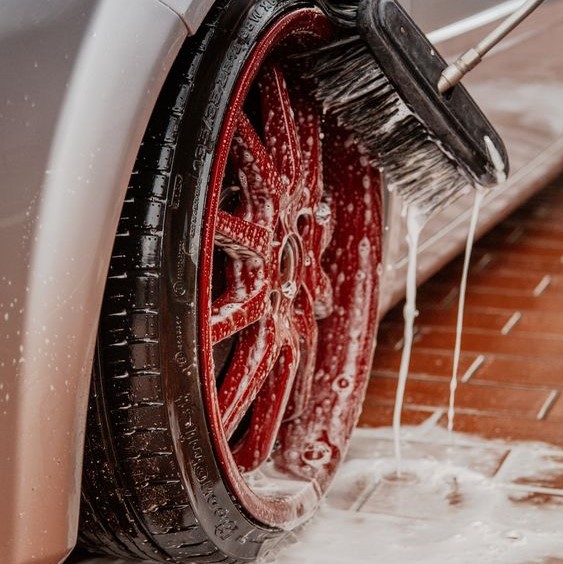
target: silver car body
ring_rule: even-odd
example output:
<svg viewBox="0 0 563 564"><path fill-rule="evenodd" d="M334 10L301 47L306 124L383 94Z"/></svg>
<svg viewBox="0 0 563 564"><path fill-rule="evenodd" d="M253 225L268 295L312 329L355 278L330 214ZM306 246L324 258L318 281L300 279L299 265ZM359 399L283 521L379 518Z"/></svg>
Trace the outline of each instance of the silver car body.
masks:
<svg viewBox="0 0 563 564"><path fill-rule="evenodd" d="M196 31L212 3L205 0L0 0L0 399L0 551L2 561L12 564L57 562L63 560L75 543L79 506L81 463L90 373L104 283L121 206L135 158L152 109L170 67L186 37ZM470 88L506 139L514 172L508 183L489 197L482 216L481 231L505 215L561 169L563 154L563 65L556 59L563 50L562 1L547 3L467 80ZM405 4L446 55L454 55L518 3L493 1L405 0ZM421 281L462 248L470 205L465 199L426 226L420 259ZM382 312L403 293L405 264L404 234L398 201L386 198L387 222ZM544 52L529 53L542 37ZM519 61L517 68L508 68L505 60Z"/></svg>

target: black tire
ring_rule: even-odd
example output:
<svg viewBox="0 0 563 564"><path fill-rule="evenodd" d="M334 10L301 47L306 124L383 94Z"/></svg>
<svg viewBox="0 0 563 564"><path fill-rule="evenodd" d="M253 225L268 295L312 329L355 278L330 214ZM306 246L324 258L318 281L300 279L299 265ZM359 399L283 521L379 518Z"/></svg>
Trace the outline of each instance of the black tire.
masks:
<svg viewBox="0 0 563 564"><path fill-rule="evenodd" d="M285 531L253 519L230 490L215 452L198 373L198 286L202 221L210 168L222 122L222 113L228 105L232 89L248 53L262 33L285 13L312 5L304 0L219 1L196 36L188 40L172 70L156 106L137 159L120 220L103 303L88 414L79 541L84 548L133 559L181 562L235 562L254 559L284 538Z"/></svg>

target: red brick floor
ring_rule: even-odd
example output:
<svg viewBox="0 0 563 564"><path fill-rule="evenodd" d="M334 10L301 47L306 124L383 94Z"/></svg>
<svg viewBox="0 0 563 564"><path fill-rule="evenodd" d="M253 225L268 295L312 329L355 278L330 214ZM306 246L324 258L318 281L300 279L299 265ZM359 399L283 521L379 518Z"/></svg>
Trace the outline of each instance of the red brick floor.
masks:
<svg viewBox="0 0 563 564"><path fill-rule="evenodd" d="M461 380L456 397L455 430L495 438L542 441L563 447L563 178L560 178L479 241L474 250L468 286L460 373ZM403 419L404 424L418 424L436 412L441 425L445 425L456 323L458 290L463 258L459 257L419 289L415 344L406 392ZM398 304L381 323L377 350L370 383L360 426L390 425L402 344L402 304Z"/></svg>

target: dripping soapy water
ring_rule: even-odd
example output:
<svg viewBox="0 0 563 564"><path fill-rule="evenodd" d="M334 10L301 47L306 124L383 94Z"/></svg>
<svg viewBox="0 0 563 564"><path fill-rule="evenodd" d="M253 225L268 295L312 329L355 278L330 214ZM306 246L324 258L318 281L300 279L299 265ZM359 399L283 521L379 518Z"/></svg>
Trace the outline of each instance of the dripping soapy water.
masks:
<svg viewBox="0 0 563 564"><path fill-rule="evenodd" d="M406 300L403 312L404 324L403 346L393 414L393 424L394 446L396 465L396 478L403 479L400 437L401 423L401 415L411 356L414 333L414 322L418 313L416 309L416 295L417 253L420 234L426 222L426 217L415 205L408 205L406 211L408 258L406 296Z"/></svg>
<svg viewBox="0 0 563 564"><path fill-rule="evenodd" d="M442 193L429 187L422 191L434 193L430 199L417 197L410 193L403 203L403 215L406 215L408 258L406 292L406 300L403 313L404 323L403 345L393 415L393 430L396 471L395 475L389 478L403 480L400 434L401 428L401 415L410 364L414 334L414 321L418 313L416 309L416 296L417 250L421 231L430 217L451 203L465 191L468 186L455 193ZM466 244L464 264L461 283L456 328L456 339L454 353L454 363L450 385L450 393L448 413L448 428L452 437L457 377L461 348L461 341L466 290L469 266L480 208L487 191L483 186L473 185L475 192L473 207ZM483 140L495 172L497 184L502 184L507 178L504 160L495 144L489 136L485 136ZM394 188L389 184L388 188L391 193Z"/></svg>
<svg viewBox="0 0 563 564"><path fill-rule="evenodd" d="M475 186L475 193L472 211L466 243L464 261L461 279L456 326L456 336L455 340L452 373L452 377L450 383L450 390L447 427L450 437L452 437L455 413L455 395L458 383L458 373L461 350L461 344L463 328L463 321L468 274L471 257L481 205L487 192L483 187ZM499 185L506 181L507 177L504 162L497 148L489 136L483 138L490 159L495 169L497 184Z"/></svg>
<svg viewBox="0 0 563 564"><path fill-rule="evenodd" d="M469 268L480 208L485 195L485 190L476 187L466 244L460 289L456 327L456 334L454 350L452 376L450 383L450 391L448 411L448 421L447 426L450 437L453 430L455 411L455 395L458 383L458 373L461 349L461 345L466 292Z"/></svg>
<svg viewBox="0 0 563 564"><path fill-rule="evenodd" d="M393 416L393 430L396 467L396 479L404 478L403 473L400 437L402 409L410 365L414 335L414 322L418 313L416 307L416 293L417 251L420 234L429 216L423 213L414 205L406 205L406 216L408 255L406 294L406 300L403 312L404 324L403 344ZM450 391L448 411L448 432L452 435L455 412L455 394L458 382L458 374L463 328L463 319L468 275L471 256L480 210L486 191L480 187L475 187L473 207L467 236L463 269L460 290L456 328L456 335L453 359L452 377L450 383ZM501 183L505 178L502 170L497 170L497 177Z"/></svg>

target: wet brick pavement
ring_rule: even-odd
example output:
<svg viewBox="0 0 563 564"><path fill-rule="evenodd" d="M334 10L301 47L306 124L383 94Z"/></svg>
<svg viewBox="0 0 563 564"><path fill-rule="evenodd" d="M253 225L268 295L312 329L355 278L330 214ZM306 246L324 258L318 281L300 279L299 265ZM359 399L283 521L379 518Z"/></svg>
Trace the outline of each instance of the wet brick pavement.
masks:
<svg viewBox="0 0 563 564"><path fill-rule="evenodd" d="M493 438L540 441L563 447L563 179L561 177L476 243L469 277L461 360L459 375L461 380L456 397L455 430ZM463 257L459 257L419 289L416 334L403 415L404 424L418 424L433 415L440 425L445 425L451 372L459 287ZM402 345L402 304L398 304L382 321L369 389L360 425L373 427L390 425Z"/></svg>

